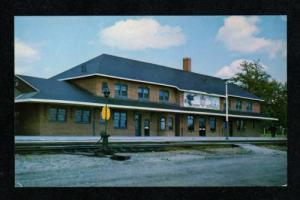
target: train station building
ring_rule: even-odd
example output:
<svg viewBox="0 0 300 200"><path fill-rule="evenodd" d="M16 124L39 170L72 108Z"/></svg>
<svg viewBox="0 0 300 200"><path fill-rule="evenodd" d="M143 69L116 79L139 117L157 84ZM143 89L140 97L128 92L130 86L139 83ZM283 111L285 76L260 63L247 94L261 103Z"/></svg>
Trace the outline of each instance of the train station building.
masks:
<svg viewBox="0 0 300 200"><path fill-rule="evenodd" d="M184 58L182 70L111 55L103 54L47 79L22 75L15 75L15 135L24 135L99 136L105 125L105 121L101 119L101 109L107 103L111 110L111 117L108 122L108 133L112 136L224 136L226 129L225 119L226 115L225 108L225 81L219 78L200 74L192 72L191 58ZM278 120L261 114L261 105L262 99L233 84L228 84L229 108L229 136L258 136L261 131L261 121L266 120ZM111 95L106 99L102 92L108 88Z"/></svg>

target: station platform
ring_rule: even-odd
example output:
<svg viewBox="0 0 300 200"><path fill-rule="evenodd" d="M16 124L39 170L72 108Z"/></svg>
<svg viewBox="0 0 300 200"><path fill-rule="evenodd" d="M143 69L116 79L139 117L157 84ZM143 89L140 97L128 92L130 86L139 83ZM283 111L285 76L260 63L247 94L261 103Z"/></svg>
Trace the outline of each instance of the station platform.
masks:
<svg viewBox="0 0 300 200"><path fill-rule="evenodd" d="M171 143L192 142L203 143L226 142L282 142L286 142L288 138L284 137L228 137L228 140L224 137L181 137L183 136L176 137L154 136L140 137L136 137L132 136L132 137L111 136L109 139L109 143ZM49 143L75 143L90 144L95 143L101 138L98 136L15 136L15 144L38 143L36 144Z"/></svg>

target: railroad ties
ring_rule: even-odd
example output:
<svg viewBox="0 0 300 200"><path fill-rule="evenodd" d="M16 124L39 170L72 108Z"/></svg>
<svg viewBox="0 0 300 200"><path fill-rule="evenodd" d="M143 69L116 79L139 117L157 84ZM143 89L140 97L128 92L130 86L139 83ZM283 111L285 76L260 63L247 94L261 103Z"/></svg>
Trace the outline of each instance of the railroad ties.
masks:
<svg viewBox="0 0 300 200"><path fill-rule="evenodd" d="M165 145L149 144L130 145L126 144L110 145L106 147L99 145L92 144L86 145L63 144L65 145L57 144L50 144L52 145L44 144L40 144L38 145L34 144L28 145L30 144L23 145L19 144L15 146L15 154L30 154L35 153L39 154L44 153L59 153L74 154L81 155L92 156L111 155L115 153L126 153L145 152L164 151L166 150Z"/></svg>
<svg viewBox="0 0 300 200"><path fill-rule="evenodd" d="M286 140L270 141L248 141L225 141L187 142L155 142L127 143L110 143L106 147L101 144L76 142L70 142L66 143L60 142L49 142L29 143L31 142L23 143L15 143L15 154L29 154L36 153L34 154L49 153L63 153L83 155L90 156L97 156L112 155L116 153L124 153L147 152L153 152L173 150L180 149L185 149L197 147L218 146L225 146L237 144L241 143L258 144L286 144Z"/></svg>

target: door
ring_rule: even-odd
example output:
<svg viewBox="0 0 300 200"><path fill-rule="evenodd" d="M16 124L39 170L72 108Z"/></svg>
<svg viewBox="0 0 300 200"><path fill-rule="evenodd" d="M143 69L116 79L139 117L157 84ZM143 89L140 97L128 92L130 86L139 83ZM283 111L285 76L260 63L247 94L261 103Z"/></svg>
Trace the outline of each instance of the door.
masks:
<svg viewBox="0 0 300 200"><path fill-rule="evenodd" d="M135 136L141 136L141 114L140 113L136 113L135 116Z"/></svg>
<svg viewBox="0 0 300 200"><path fill-rule="evenodd" d="M199 136L206 136L206 119L202 117L200 118L199 119Z"/></svg>
<svg viewBox="0 0 300 200"><path fill-rule="evenodd" d="M229 136L232 137L233 135L233 122L231 121L229 121Z"/></svg>
<svg viewBox="0 0 300 200"><path fill-rule="evenodd" d="M175 136L180 136L180 114L175 114Z"/></svg>
<svg viewBox="0 0 300 200"><path fill-rule="evenodd" d="M150 134L150 120L146 119L144 121L144 134L145 136L149 136Z"/></svg>

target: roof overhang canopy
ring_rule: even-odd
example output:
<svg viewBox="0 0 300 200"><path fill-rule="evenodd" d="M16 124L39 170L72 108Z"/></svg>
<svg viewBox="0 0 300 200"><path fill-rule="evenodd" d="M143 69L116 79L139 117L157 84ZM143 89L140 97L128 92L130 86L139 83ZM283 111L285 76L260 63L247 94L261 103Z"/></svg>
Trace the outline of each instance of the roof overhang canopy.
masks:
<svg viewBox="0 0 300 200"><path fill-rule="evenodd" d="M177 109L173 109L154 107L147 107L128 105L112 104L108 104L109 107L114 108L128 109L141 110L151 111L162 112L178 113L193 114L205 115L216 116L220 116L224 117L227 115L223 113L202 111L190 110L186 110L182 109L182 110ZM60 100L40 99L28 98L30 99L20 99L15 100L15 103L47 103L76 105L80 106L84 106L101 107L105 105L105 103L98 103L84 102L76 101ZM275 118L260 116L255 116L247 115L245 112L245 115L234 114L230 114L227 116L234 118L244 118L251 119L270 120L276 121L279 119Z"/></svg>

